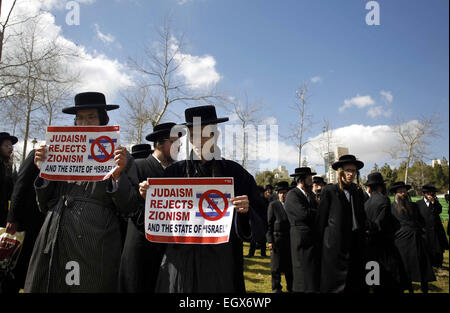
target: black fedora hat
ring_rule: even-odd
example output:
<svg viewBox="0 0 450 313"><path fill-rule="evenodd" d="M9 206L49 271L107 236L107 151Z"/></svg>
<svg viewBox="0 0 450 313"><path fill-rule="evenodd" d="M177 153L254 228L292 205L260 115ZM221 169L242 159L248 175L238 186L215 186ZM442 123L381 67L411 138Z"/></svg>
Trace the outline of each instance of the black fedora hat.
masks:
<svg viewBox="0 0 450 313"><path fill-rule="evenodd" d="M422 187L422 193L428 192L432 192L436 193L438 191L437 188L436 188L431 184L427 184L423 186Z"/></svg>
<svg viewBox="0 0 450 313"><path fill-rule="evenodd" d="M171 122L167 122L169 123L162 123L155 126L154 125L153 131L152 133L146 136L146 140L149 141L154 142L158 140L159 139L166 139L170 137L170 134L173 127L177 125L178 124ZM184 134L185 130L178 132L178 136L180 137Z"/></svg>
<svg viewBox="0 0 450 313"><path fill-rule="evenodd" d="M385 179L384 181L382 174L378 172L375 172L370 174L369 173L367 181L364 185L368 186L372 185L383 184L387 181Z"/></svg>
<svg viewBox="0 0 450 313"><path fill-rule="evenodd" d="M68 114L76 114L78 110L95 109L103 109L107 111L113 110L119 108L119 105L106 104L106 99L104 94L97 92L83 92L85 93L80 93L75 96L75 106L62 109L62 112Z"/></svg>
<svg viewBox="0 0 450 313"><path fill-rule="evenodd" d="M364 167L364 163L361 161L357 160L355 156L353 155L344 155L340 157L339 160L332 164L332 168L335 170L336 170L346 164L354 164L357 168L358 170Z"/></svg>
<svg viewBox="0 0 450 313"><path fill-rule="evenodd" d="M0 142L4 141L5 140L10 140L12 144L13 145L14 145L18 142L18 138L9 134L10 133L4 132L0 132Z"/></svg>
<svg viewBox="0 0 450 313"><path fill-rule="evenodd" d="M275 188L270 184L269 184L265 186L265 190L267 191L268 190L272 190Z"/></svg>
<svg viewBox="0 0 450 313"><path fill-rule="evenodd" d="M319 176L315 176L314 178L313 176L313 183L320 184L325 184L325 181L323 177Z"/></svg>
<svg viewBox="0 0 450 313"><path fill-rule="evenodd" d="M395 193L397 189L402 188L402 187L407 189L407 190L411 189L411 185L408 185L406 184L402 181L397 181L399 182L394 182L391 186L389 190L391 193Z"/></svg>
<svg viewBox="0 0 450 313"><path fill-rule="evenodd" d="M185 117L186 123L183 124L191 128L194 124L194 117L200 117L200 123L194 125L199 125L203 126L205 125L216 124L228 121L229 119L228 117L222 118L217 118L215 106L211 105L207 105L205 106L201 106L189 108L185 110Z"/></svg>
<svg viewBox="0 0 450 313"><path fill-rule="evenodd" d="M147 158L153 151L150 144L138 144L133 146L132 145L131 151L132 149L131 155L136 159Z"/></svg>
<svg viewBox="0 0 450 313"><path fill-rule="evenodd" d="M277 183L276 182L275 191L287 190L287 192L290 188L289 183L286 181L281 181Z"/></svg>
<svg viewBox="0 0 450 313"><path fill-rule="evenodd" d="M289 175L292 177L301 176L306 176L310 175L312 176L318 174L315 172L311 172L311 168L307 167L299 167L301 168L296 168L294 174Z"/></svg>

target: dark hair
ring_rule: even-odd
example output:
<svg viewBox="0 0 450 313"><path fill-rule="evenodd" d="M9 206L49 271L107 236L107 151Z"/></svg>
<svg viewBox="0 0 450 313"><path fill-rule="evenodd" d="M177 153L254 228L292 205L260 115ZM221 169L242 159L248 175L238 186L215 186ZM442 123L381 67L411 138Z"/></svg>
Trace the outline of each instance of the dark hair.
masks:
<svg viewBox="0 0 450 313"><path fill-rule="evenodd" d="M382 189L381 193L384 195L388 194L387 193L387 189L385 184L384 183L380 183L378 184L374 184L368 187L371 187L371 191L374 191L378 190L379 187L383 188Z"/></svg>
<svg viewBox="0 0 450 313"><path fill-rule="evenodd" d="M107 125L109 122L109 117L106 110L102 109L97 109L99 121L100 125L103 126ZM74 120L74 125L76 125L76 114Z"/></svg>
<svg viewBox="0 0 450 313"><path fill-rule="evenodd" d="M295 177L295 182L298 184L300 181L304 182L307 176L303 175L302 175Z"/></svg>

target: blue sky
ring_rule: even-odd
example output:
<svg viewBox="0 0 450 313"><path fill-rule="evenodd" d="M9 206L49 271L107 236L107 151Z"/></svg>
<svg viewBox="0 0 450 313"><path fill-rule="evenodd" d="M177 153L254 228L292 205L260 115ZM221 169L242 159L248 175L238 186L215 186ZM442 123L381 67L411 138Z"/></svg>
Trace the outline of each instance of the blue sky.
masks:
<svg viewBox="0 0 450 313"><path fill-rule="evenodd" d="M268 107L263 116L276 118L281 136L289 134L289 125L296 121L294 111L289 109L294 100L295 90L302 81L309 81L311 95L309 106L315 124L307 130L307 137L315 137L321 133L323 119L329 119L333 128L337 129L356 124L372 127L391 125L399 118L408 121L416 119L421 115L439 113L443 137L432 139L431 148L434 156L449 158L449 33L449 2L445 0L412 0L380 1L380 26L368 26L365 22L367 12L365 0L334 1L330 0L150 0L84 0L81 5L80 26L70 26L65 24L66 10L56 7L50 8L63 37L82 46L93 55L100 55L126 65L127 58L141 55L144 45L150 45L155 39L154 28L160 26L168 14L172 18L175 34L184 33L188 44L185 53L198 57L211 56L216 61L214 68L221 78L216 87L228 92L246 91L251 99L260 100ZM110 102L121 102L120 96L112 92ZM98 31L110 40L101 40ZM296 164L286 164L292 172ZM348 105L339 111L347 101ZM374 163L370 159L368 167Z"/></svg>

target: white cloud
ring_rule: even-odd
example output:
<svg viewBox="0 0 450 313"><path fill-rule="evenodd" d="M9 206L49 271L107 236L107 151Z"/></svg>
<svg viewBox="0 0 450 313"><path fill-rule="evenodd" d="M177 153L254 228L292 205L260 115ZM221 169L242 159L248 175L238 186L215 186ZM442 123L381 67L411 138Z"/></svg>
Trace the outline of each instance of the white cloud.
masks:
<svg viewBox="0 0 450 313"><path fill-rule="evenodd" d="M383 99L388 103L392 103L393 101L393 96L391 91L387 91L381 90L380 93Z"/></svg>
<svg viewBox="0 0 450 313"><path fill-rule="evenodd" d="M46 30L37 33L39 37L37 41L41 46L49 42L53 41L62 46L75 50L82 57L79 59L70 60L66 67L70 70L73 69L80 73L80 78L79 85L73 90L73 94L84 91L97 91L105 93L107 97L107 101L112 101L119 91L133 84L133 80L131 76L126 73L126 66L118 61L101 54L94 52L89 52L84 46L78 45L69 39L63 36L60 26L56 25L54 16L45 10L54 9L58 9L61 4L65 5L66 1L60 0L29 0L25 2L18 1L13 13L11 22L24 19L22 17L35 16L38 12L42 12L39 19L40 29ZM19 44L15 37L11 37L4 47L4 53L14 54ZM16 24L7 30L9 33L20 32L27 24ZM2 12L7 12L12 4L12 0L7 0L2 8ZM87 4L93 3L94 0L77 1Z"/></svg>
<svg viewBox="0 0 450 313"><path fill-rule="evenodd" d="M105 34L101 32L98 24L94 24L94 25L96 32L97 38L98 38L103 42L106 44L108 44L114 42L115 40L114 36L113 36L110 34Z"/></svg>
<svg viewBox="0 0 450 313"><path fill-rule="evenodd" d="M387 110L381 106L374 106L376 107L372 107L368 110L367 115L373 118L377 117L378 116L390 117L392 114L392 110L390 109Z"/></svg>
<svg viewBox="0 0 450 313"><path fill-rule="evenodd" d="M319 76L314 76L316 77L312 77L311 80L312 83L317 83L322 81L322 78Z"/></svg>
<svg viewBox="0 0 450 313"><path fill-rule="evenodd" d="M174 58L180 65L177 71L177 75L183 77L191 89L207 89L214 86L222 79L221 75L215 69L216 61L214 57L209 55L196 56L179 52L175 54ZM170 49L174 52L179 49L179 44L176 38L172 37L171 40Z"/></svg>
<svg viewBox="0 0 450 313"><path fill-rule="evenodd" d="M370 95L364 96L360 96L358 93L357 96L350 99L348 99L344 100L344 105L339 108L339 112L343 112L345 109L353 107L362 108L364 108L372 105L376 103L375 102Z"/></svg>

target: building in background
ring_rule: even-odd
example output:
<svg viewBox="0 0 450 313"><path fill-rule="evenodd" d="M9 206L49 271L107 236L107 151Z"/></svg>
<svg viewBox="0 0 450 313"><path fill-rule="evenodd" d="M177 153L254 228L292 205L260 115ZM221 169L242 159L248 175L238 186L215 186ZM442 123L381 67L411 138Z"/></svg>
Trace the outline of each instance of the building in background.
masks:
<svg viewBox="0 0 450 313"><path fill-rule="evenodd" d="M337 183L337 173L336 171L332 169L331 165L338 160L339 160L340 157L344 155L349 154L349 149L346 147L336 147L335 150L325 154L324 160L325 162L325 171L326 173L325 178L327 181L327 183L331 183L333 184Z"/></svg>
<svg viewBox="0 0 450 313"><path fill-rule="evenodd" d="M432 166L433 168L437 165L445 166L448 165L448 162L445 157L441 159L433 159L432 162Z"/></svg>
<svg viewBox="0 0 450 313"><path fill-rule="evenodd" d="M289 176L289 175L288 171L287 171L285 166L282 165L277 168L273 170L274 176L277 179L283 180L291 178Z"/></svg>

